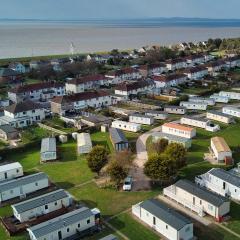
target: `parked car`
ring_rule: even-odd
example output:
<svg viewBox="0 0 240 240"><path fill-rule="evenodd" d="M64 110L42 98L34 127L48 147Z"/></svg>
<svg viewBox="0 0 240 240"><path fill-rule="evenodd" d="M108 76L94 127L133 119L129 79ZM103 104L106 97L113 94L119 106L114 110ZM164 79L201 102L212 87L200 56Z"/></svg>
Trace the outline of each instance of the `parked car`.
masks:
<svg viewBox="0 0 240 240"><path fill-rule="evenodd" d="M131 191L132 187L132 177L131 176L127 176L129 177L125 178L123 186L123 190L126 191Z"/></svg>

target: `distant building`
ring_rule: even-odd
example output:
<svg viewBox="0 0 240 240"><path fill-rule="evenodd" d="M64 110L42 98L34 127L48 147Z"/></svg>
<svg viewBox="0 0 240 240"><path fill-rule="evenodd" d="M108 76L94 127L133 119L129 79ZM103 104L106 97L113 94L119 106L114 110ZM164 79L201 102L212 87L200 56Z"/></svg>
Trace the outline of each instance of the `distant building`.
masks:
<svg viewBox="0 0 240 240"><path fill-rule="evenodd" d="M180 103L181 108L182 107L184 107L189 110L200 110L204 111L207 110L207 106L209 105L204 102L202 103L198 102L182 101Z"/></svg>
<svg viewBox="0 0 240 240"><path fill-rule="evenodd" d="M184 72L187 75L188 79L193 80L199 80L206 76L207 74L208 76L208 69L204 66L196 66L198 67L193 67L185 69Z"/></svg>
<svg viewBox="0 0 240 240"><path fill-rule="evenodd" d="M167 70L167 69L165 64L163 63L155 63L157 64L142 65L139 67L139 71L143 77L146 77L151 76L155 74L161 74L168 71Z"/></svg>
<svg viewBox="0 0 240 240"><path fill-rule="evenodd" d="M162 88L167 87L178 86L178 85L183 83L187 81L187 79L186 75L182 74L171 74L169 75L156 75L152 77L153 81L154 81L157 88Z"/></svg>
<svg viewBox="0 0 240 240"><path fill-rule="evenodd" d="M214 106L215 104L215 100L210 98L195 97L190 97L189 100L191 102L201 103L205 103L210 106Z"/></svg>
<svg viewBox="0 0 240 240"><path fill-rule="evenodd" d="M0 68L0 83L5 83L3 84L7 83L10 84L19 82L23 80L22 74L19 72L13 70L9 68Z"/></svg>
<svg viewBox="0 0 240 240"><path fill-rule="evenodd" d="M77 150L79 154L84 154L89 153L92 149L92 144L91 137L89 133L81 133L77 135Z"/></svg>
<svg viewBox="0 0 240 240"><path fill-rule="evenodd" d="M26 68L22 63L18 62L14 62L12 63L7 67L15 71L23 74L26 73Z"/></svg>
<svg viewBox="0 0 240 240"><path fill-rule="evenodd" d="M210 96L210 98L215 100L216 103L228 103L230 99L228 98L230 97L219 96L219 94L214 94Z"/></svg>
<svg viewBox="0 0 240 240"><path fill-rule="evenodd" d="M23 169L22 165L18 162L13 162L15 163L3 164L5 165L0 165L0 182L3 181L10 180L23 176Z"/></svg>
<svg viewBox="0 0 240 240"><path fill-rule="evenodd" d="M179 69L186 68L187 66L186 60L182 58L177 58L179 59L171 59L166 61L166 66L169 71L174 71Z"/></svg>
<svg viewBox="0 0 240 240"><path fill-rule="evenodd" d="M195 54L197 55L192 55L188 56L185 58L187 63L188 64L192 66L199 64L205 63L205 56L201 54Z"/></svg>
<svg viewBox="0 0 240 240"><path fill-rule="evenodd" d="M111 128L109 129L110 139L113 145L115 150L118 151L128 150L129 146L128 140L126 138L124 134L121 129L113 128Z"/></svg>
<svg viewBox="0 0 240 240"><path fill-rule="evenodd" d="M161 120L166 120L168 117L168 113L163 111L147 110L145 113L146 116L150 116L154 118L154 119Z"/></svg>
<svg viewBox="0 0 240 240"><path fill-rule="evenodd" d="M55 137L53 138L46 138L42 139L41 146L41 161L44 162L53 161L57 159L57 154L56 143L56 139Z"/></svg>

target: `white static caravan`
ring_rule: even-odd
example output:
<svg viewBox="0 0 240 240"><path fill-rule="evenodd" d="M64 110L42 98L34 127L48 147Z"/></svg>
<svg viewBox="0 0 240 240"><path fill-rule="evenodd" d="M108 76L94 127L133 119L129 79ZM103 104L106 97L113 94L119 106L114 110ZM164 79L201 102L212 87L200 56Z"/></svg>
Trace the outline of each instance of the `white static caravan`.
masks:
<svg viewBox="0 0 240 240"><path fill-rule="evenodd" d="M49 187L49 180L46 174L41 172L40 173L34 174L16 179L5 182L0 183L0 203L7 200L19 197L22 198L26 197L27 194L43 189Z"/></svg>
<svg viewBox="0 0 240 240"><path fill-rule="evenodd" d="M206 213L207 214L214 217L218 221L222 221L224 216L230 212L230 201L226 198L211 192L204 188L199 187L198 185L193 183L188 180L180 180L174 184L164 189L163 194L176 201L182 205L188 208L203 217Z"/></svg>
<svg viewBox="0 0 240 240"><path fill-rule="evenodd" d="M215 100L216 103L228 103L229 101L229 97L221 96L218 95L220 94L216 94L216 93L212 95L211 94L210 98Z"/></svg>
<svg viewBox="0 0 240 240"><path fill-rule="evenodd" d="M207 108L208 104L204 103L196 102L185 101L181 101L180 104L180 106L184 107L189 110L200 110L204 111L208 109Z"/></svg>
<svg viewBox="0 0 240 240"><path fill-rule="evenodd" d="M213 120L224 123L229 124L233 122L234 122L234 121L233 117L227 114L221 112L213 111L208 111L206 116L208 119Z"/></svg>
<svg viewBox="0 0 240 240"><path fill-rule="evenodd" d="M0 166L0 183L1 181L10 180L19 177L23 176L23 169L22 165L18 162L14 162L16 163L12 163L3 165Z"/></svg>
<svg viewBox="0 0 240 240"><path fill-rule="evenodd" d="M140 114L133 114L129 116L129 122L134 123L136 123L146 125L150 125L154 124L154 119L153 117Z"/></svg>
<svg viewBox="0 0 240 240"><path fill-rule="evenodd" d="M71 205L72 201L72 197L67 192L62 189L60 189L55 191L47 193L38 197L32 198L28 200L15 204L10 207L12 207L14 216L21 222L25 222L46 214L47 214L60 209L64 207L68 207Z"/></svg>
<svg viewBox="0 0 240 240"><path fill-rule="evenodd" d="M227 196L235 200L240 201L240 177L220 168L213 168L206 173L199 176L195 177L195 182L201 186L205 187L210 190L218 194L223 196Z"/></svg>
<svg viewBox="0 0 240 240"><path fill-rule="evenodd" d="M205 103L210 106L214 106L215 104L215 100L210 98L195 97L190 97L189 100L189 102L201 103Z"/></svg>
<svg viewBox="0 0 240 240"><path fill-rule="evenodd" d="M95 227L96 223L95 222L95 215L93 211L86 207L81 207L83 208L78 209L55 218L45 222L39 224L34 226L27 229L29 236L31 240L56 240L65 239L76 236L80 233L84 231Z"/></svg>
<svg viewBox="0 0 240 240"><path fill-rule="evenodd" d="M186 113L186 109L185 107L177 106L166 106L164 109L164 111L170 114L177 114L184 115Z"/></svg>
<svg viewBox="0 0 240 240"><path fill-rule="evenodd" d="M121 129L127 131L133 132L137 132L141 130L141 124L127 122L125 121L121 121L117 120L112 122L112 127L115 128Z"/></svg>
<svg viewBox="0 0 240 240"><path fill-rule="evenodd" d="M89 153L92 149L92 143L91 138L89 133L81 133L77 135L77 150L79 154L84 154Z"/></svg>
<svg viewBox="0 0 240 240"><path fill-rule="evenodd" d="M240 118L240 108L229 106L224 107L222 108L222 112L229 115Z"/></svg>
<svg viewBox="0 0 240 240"><path fill-rule="evenodd" d="M196 129L184 126L179 124L173 123L166 123L162 125L162 132L165 133L190 139L196 136Z"/></svg>
<svg viewBox="0 0 240 240"><path fill-rule="evenodd" d="M232 100L240 100L240 92L231 92L221 91L220 93L219 91L219 96L227 97Z"/></svg>
<svg viewBox="0 0 240 240"><path fill-rule="evenodd" d="M157 120L166 120L168 117L168 113L163 111L159 111L149 110L146 112L145 113L146 116L150 116Z"/></svg>
<svg viewBox="0 0 240 240"><path fill-rule="evenodd" d="M132 206L132 213L143 222L162 235L166 238L170 240L182 240L180 239L189 240L193 240L193 224L190 220L179 213L172 209L167 205L155 199L150 199Z"/></svg>
<svg viewBox="0 0 240 240"><path fill-rule="evenodd" d="M42 139L41 146L41 160L42 162L53 161L57 159L56 141L56 140L55 136L54 138L46 138Z"/></svg>

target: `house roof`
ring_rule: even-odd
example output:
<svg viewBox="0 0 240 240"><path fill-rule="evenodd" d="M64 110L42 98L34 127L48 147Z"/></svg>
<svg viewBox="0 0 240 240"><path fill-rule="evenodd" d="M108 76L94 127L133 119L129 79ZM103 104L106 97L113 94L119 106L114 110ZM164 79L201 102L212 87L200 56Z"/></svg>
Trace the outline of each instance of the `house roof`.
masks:
<svg viewBox="0 0 240 240"><path fill-rule="evenodd" d="M140 81L136 82L132 82L130 83L126 82L119 84L115 87L115 90L128 91L130 91L138 89L144 88L151 85L152 84L148 81Z"/></svg>
<svg viewBox="0 0 240 240"><path fill-rule="evenodd" d="M72 84L77 85L89 82L93 82L100 81L105 79L107 78L103 75L100 74L96 75L91 75L85 76L78 78L67 81L67 84Z"/></svg>
<svg viewBox="0 0 240 240"><path fill-rule="evenodd" d="M231 152L231 150L228 145L224 139L225 138L219 137L213 137L212 139L211 137L211 142L213 143L215 147L218 152Z"/></svg>
<svg viewBox="0 0 240 240"><path fill-rule="evenodd" d="M26 176L16 179L15 179L5 182L0 183L0 192L4 192L12 189L15 188L31 183L44 179L48 179L47 175L45 173L41 172L39 173L38 173Z"/></svg>
<svg viewBox="0 0 240 240"><path fill-rule="evenodd" d="M0 165L0 172L4 172L14 169L22 168L22 166L19 162L15 162L13 163L2 165Z"/></svg>
<svg viewBox="0 0 240 240"><path fill-rule="evenodd" d="M186 60L182 58L179 58L175 59L170 59L166 61L166 64L174 64L186 62Z"/></svg>
<svg viewBox="0 0 240 240"><path fill-rule="evenodd" d="M122 130L114 128L110 128L109 131L111 138L111 139L114 143L115 144L124 142L127 143L128 141L125 136Z"/></svg>
<svg viewBox="0 0 240 240"><path fill-rule="evenodd" d="M185 69L184 72L185 73L194 73L203 71L207 71L207 70L206 66L196 66L198 67L193 67Z"/></svg>
<svg viewBox="0 0 240 240"><path fill-rule="evenodd" d="M159 138L161 138L159 139L164 138L170 141L182 143L191 142L191 139L186 138L178 136L171 134L169 134L161 132L156 132L151 135L154 137Z"/></svg>
<svg viewBox="0 0 240 240"><path fill-rule="evenodd" d="M41 223L30 228L27 229L32 232L36 238L40 238L49 234L65 228L81 221L89 218L94 215L90 209L86 207L81 208L73 211L60 216L45 222Z"/></svg>
<svg viewBox="0 0 240 240"><path fill-rule="evenodd" d="M1 130L7 134L12 133L18 132L17 131L15 128L8 124L5 125L0 125L0 130Z"/></svg>
<svg viewBox="0 0 240 240"><path fill-rule="evenodd" d="M16 71L12 70L14 69L6 68L0 68L0 77L5 77L16 76L20 75L20 73Z"/></svg>
<svg viewBox="0 0 240 240"><path fill-rule="evenodd" d="M56 152L56 139L55 137L53 138L43 138L41 142L41 153L50 152Z"/></svg>
<svg viewBox="0 0 240 240"><path fill-rule="evenodd" d="M224 202L228 202L229 200L226 198L209 191L207 189L199 187L198 185L193 183L188 180L184 180L180 180L179 181L175 183L175 186L182 189L195 196L196 196L201 199L206 201L211 204L218 207L222 205Z"/></svg>
<svg viewBox="0 0 240 240"><path fill-rule="evenodd" d="M174 210L170 208L165 204L155 199L152 199L145 201L140 204L140 207L144 209L161 220L175 229L178 230L182 229L184 227L189 224L193 224L192 223L190 220Z"/></svg>
<svg viewBox="0 0 240 240"><path fill-rule="evenodd" d="M171 74L169 75L161 75L157 76L155 75L152 77L154 81L164 82L168 82L179 79L184 78L185 78L187 77L183 74Z"/></svg>
<svg viewBox="0 0 240 240"><path fill-rule="evenodd" d="M29 100L27 100L25 101L13 104L5 108L6 111L9 112L13 113L13 114L21 112L33 110L37 109L41 109L42 108L41 105L36 103Z"/></svg>
<svg viewBox="0 0 240 240"><path fill-rule="evenodd" d="M186 57L184 57L188 60L193 60L201 58L204 58L204 55L200 54L196 54L194 55L190 55Z"/></svg>
<svg viewBox="0 0 240 240"><path fill-rule="evenodd" d="M149 70L157 68L166 67L166 64L162 63L154 63L156 64L142 65L140 66L139 69L144 70Z"/></svg>
<svg viewBox="0 0 240 240"><path fill-rule="evenodd" d="M112 71L106 74L108 76L114 76L112 77L120 76L124 74L132 74L138 72L136 69L129 67L130 68L125 68L114 71Z"/></svg>
<svg viewBox="0 0 240 240"><path fill-rule="evenodd" d="M175 123L169 122L171 123L166 123L161 126L163 126L173 128L180 130L186 131L190 131L189 132L194 130L194 128L186 127L186 126Z"/></svg>

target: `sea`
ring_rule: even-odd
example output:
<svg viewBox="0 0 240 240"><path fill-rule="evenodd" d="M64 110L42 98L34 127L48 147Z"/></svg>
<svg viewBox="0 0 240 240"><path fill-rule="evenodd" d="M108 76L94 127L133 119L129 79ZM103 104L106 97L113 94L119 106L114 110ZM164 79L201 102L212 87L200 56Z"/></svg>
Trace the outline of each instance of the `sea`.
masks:
<svg viewBox="0 0 240 240"><path fill-rule="evenodd" d="M14 20L4 19L0 20L0 59L22 57L52 55L69 54L72 49L77 53L84 53L103 52L115 49L125 50L132 49L136 49L145 46L158 45L167 46L181 42L194 42L207 40L209 38L233 38L240 37L240 20L230 19L231 20L198 19L170 18L172 19L157 18L152 19L137 19L115 20L101 20L97 19L91 20Z"/></svg>

